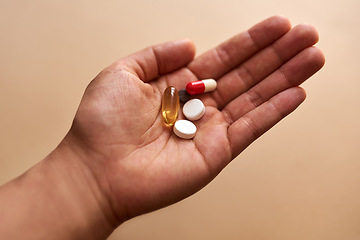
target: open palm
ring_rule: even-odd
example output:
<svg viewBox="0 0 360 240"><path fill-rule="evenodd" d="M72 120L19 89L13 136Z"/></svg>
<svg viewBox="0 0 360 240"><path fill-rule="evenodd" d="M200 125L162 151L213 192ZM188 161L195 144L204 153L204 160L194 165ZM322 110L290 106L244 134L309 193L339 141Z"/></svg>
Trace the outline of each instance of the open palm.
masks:
<svg viewBox="0 0 360 240"><path fill-rule="evenodd" d="M213 49L194 59L195 51L193 43L188 40L176 41L154 46L119 60L100 73L90 84L86 90L68 137L77 147L90 171L120 218L129 218L162 207L180 200L196 192L208 183L234 158L252 142L292 111L305 99L305 92L298 86L323 66L324 58L321 51L312 46L319 40L315 29L308 25L300 25L292 28L288 20L282 17L272 17L237 35ZM160 112L162 92L170 85L182 90L188 82L206 78L215 78L218 84L216 91L196 96L202 100L206 107L206 114L199 120L194 122L199 130L193 140L180 139L164 123Z"/></svg>

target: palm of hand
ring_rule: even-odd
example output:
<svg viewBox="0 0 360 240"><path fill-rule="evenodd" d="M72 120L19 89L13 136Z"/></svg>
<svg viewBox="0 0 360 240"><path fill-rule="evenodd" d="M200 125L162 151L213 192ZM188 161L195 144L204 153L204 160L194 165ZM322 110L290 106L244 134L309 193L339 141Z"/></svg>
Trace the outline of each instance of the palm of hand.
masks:
<svg viewBox="0 0 360 240"><path fill-rule="evenodd" d="M117 190L123 201L126 197L123 193L126 186L131 184L132 188L125 191L128 196L127 202L145 207L137 211L146 211L166 205L194 193L210 181L231 159L231 155L227 133L228 126L219 110L208 105L205 117L196 122L198 129L196 137L191 140L182 140L172 133L172 128L165 125L160 112L162 93L170 81L185 86L186 82L175 82L171 80L183 77L183 70L171 76L162 76L149 84L144 82L132 73L126 71L116 72L101 73L89 86L83 100L86 104L80 105L75 123L77 131L81 131L82 139L87 139L87 145L98 154L106 158L101 167L97 166L96 172L104 173L112 184L113 194L117 195ZM163 201L154 204L160 196ZM136 215L137 213L129 213L129 215ZM146 202L140 203L144 198Z"/></svg>
<svg viewBox="0 0 360 240"><path fill-rule="evenodd" d="M308 48L317 41L317 33L311 28L304 26L291 30L288 22L282 18L275 17L267 20L233 39L193 60L194 51L193 46L188 40L177 43L168 43L150 48L115 63L99 74L88 87L79 108L71 131L79 139L91 160L86 162L97 181L113 206L117 215L128 218L162 207L180 200L194 193L211 181L227 164L259 136L296 108L305 98L304 92L296 86L320 69L323 63L323 56L316 48ZM187 82L210 77L218 80L218 89L213 93L199 96L206 105L206 114L196 122L198 132L193 140L183 140L174 135L171 128L165 126L160 111L162 93L167 86L172 85L179 89L184 88ZM274 35L263 41L260 32L267 36ZM281 41L275 52L275 43ZM293 72L302 72L293 78ZM284 49L288 44L292 49Z"/></svg>

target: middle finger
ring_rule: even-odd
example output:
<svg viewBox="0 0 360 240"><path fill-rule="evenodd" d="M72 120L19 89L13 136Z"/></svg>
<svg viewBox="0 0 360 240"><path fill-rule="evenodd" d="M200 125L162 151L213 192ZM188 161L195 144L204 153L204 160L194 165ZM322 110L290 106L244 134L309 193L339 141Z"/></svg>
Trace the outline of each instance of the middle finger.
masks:
<svg viewBox="0 0 360 240"><path fill-rule="evenodd" d="M303 24L297 26L292 29L281 38L280 39L251 58L236 69L225 75L217 81L217 91L213 92L211 97L215 102L217 108L222 109L227 104L241 94L245 92L257 84L280 67L286 62L304 49L315 44L318 40L318 35L316 29L309 25Z"/></svg>

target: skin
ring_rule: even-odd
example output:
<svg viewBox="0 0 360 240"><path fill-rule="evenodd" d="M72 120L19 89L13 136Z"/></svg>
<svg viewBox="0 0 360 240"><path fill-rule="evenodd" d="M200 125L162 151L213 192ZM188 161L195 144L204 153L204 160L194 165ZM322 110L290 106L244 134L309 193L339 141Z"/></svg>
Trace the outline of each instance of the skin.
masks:
<svg viewBox="0 0 360 240"><path fill-rule="evenodd" d="M177 202L195 193L207 184L230 162L250 144L300 105L306 97L305 91L298 86L319 70L324 64L324 57L320 50L313 46L318 40L317 31L312 26L304 24L292 27L288 19L276 15L263 21L195 58L195 45L189 40L179 40L153 46L119 60L105 69L90 83L86 89L70 130L57 148L38 164L21 176L0 187L0 235L8 239L73 239L105 239L118 226L126 220ZM194 122L199 130L193 140L183 140L174 135L171 128L165 125L160 112L162 93L170 85L182 90L188 82L207 78L215 78L218 84L216 91L196 96L202 100L206 107L206 113L201 119Z"/></svg>

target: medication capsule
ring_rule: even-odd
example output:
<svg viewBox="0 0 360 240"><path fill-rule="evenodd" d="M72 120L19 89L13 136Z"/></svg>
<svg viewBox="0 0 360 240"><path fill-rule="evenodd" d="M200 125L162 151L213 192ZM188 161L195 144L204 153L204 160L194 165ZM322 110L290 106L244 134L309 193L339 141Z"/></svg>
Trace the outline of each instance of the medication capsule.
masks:
<svg viewBox="0 0 360 240"><path fill-rule="evenodd" d="M166 124L170 126L174 125L178 117L178 116L180 105L178 92L176 88L172 86L171 86L167 88L166 88L163 94L162 103L162 115Z"/></svg>
<svg viewBox="0 0 360 240"><path fill-rule="evenodd" d="M206 79L204 80L196 81L188 83L186 86L186 91L191 95L204 93L208 92L213 91L215 90L217 86L217 82L213 79Z"/></svg>

